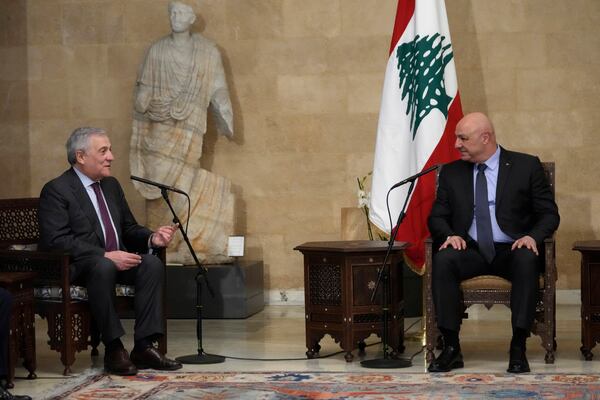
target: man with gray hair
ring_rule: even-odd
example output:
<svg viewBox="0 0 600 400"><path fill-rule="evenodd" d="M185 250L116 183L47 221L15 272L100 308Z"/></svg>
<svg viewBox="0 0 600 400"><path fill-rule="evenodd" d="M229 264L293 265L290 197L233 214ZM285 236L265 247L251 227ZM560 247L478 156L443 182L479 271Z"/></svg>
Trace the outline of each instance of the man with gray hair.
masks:
<svg viewBox="0 0 600 400"><path fill-rule="evenodd" d="M160 354L152 343L165 333L162 324L162 287L164 280L164 266L156 256L149 254L151 248L167 247L176 232L176 226L162 226L154 232L138 224L130 210L119 182L111 174L111 164L114 159L110 141L105 131L98 128L76 128L66 143L68 160L72 167L48 183L41 190L39 207L40 247L46 250L61 250L69 252L71 257L71 281L82 282L87 288L90 308L101 334L105 349L104 363L106 371L119 375L135 375L138 368L151 368L165 370L181 369L181 364ZM135 285L135 345L130 357L119 338L125 333L115 309L114 300L116 282Z"/></svg>

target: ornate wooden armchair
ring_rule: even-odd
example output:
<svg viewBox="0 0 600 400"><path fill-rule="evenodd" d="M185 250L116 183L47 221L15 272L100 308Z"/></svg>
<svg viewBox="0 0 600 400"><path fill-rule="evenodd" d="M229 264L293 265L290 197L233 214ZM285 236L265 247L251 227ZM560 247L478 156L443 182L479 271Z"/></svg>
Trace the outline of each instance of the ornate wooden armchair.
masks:
<svg viewBox="0 0 600 400"><path fill-rule="evenodd" d="M92 356L98 355L97 346L101 340L90 315L85 288L70 285L69 254L62 252L48 252L36 251L39 238L38 213L39 198L0 199L0 272L11 271L37 271L37 278L35 282L35 312L47 320L50 349L60 352L64 369L63 374L68 375L75 360L75 354L92 346ZM131 288L120 286L117 291L117 310L133 309L133 292ZM163 321L166 333L159 342L159 350L165 354L167 350L166 317ZM163 248L157 255L165 262L165 252ZM163 292L163 303L167 295Z"/></svg>
<svg viewBox="0 0 600 400"><path fill-rule="evenodd" d="M555 260L555 240L554 236L544 241L544 248L539 251L543 255L545 270L540 274L538 296L532 333L540 336L542 347L546 350L545 363L554 363L556 346L556 325L555 321L556 299L556 288L557 272ZM498 276L485 275L466 280L461 283L464 309L474 304L482 304L489 309L495 304L502 304L510 308L510 300L511 282ZM426 356L428 363L434 359L434 346L440 347L441 338L437 326L432 294L432 261L433 251L431 238L426 240L425 288L426 318L425 324L426 332ZM543 166L553 193L555 193L554 162L544 162Z"/></svg>

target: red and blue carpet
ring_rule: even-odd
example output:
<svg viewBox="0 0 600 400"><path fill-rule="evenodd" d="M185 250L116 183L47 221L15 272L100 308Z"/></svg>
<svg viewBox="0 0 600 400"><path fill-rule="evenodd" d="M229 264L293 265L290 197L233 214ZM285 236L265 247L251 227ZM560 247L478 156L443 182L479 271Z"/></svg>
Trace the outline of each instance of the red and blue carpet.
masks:
<svg viewBox="0 0 600 400"><path fill-rule="evenodd" d="M63 385L44 399L74 399L81 400L106 399L275 399L496 399L600 399L600 375L546 374L505 375L501 374L415 374L393 373L338 373L304 372L242 373L235 372L213 373L183 373L143 372L134 377L119 377L100 374L90 374L74 380L69 386Z"/></svg>

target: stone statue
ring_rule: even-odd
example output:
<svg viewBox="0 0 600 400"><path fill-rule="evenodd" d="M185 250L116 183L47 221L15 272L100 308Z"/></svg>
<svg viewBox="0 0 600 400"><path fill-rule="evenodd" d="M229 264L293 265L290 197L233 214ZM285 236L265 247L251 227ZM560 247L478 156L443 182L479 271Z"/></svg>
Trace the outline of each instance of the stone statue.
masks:
<svg viewBox="0 0 600 400"><path fill-rule="evenodd" d="M208 263L226 263L231 261L226 252L228 238L233 232L233 217L234 201L229 181L199 167L209 105L215 116L219 132L231 139L233 135L233 117L231 103L220 54L216 44L199 34L189 32L196 18L192 7L179 2L171 2L168 8L172 32L151 45L140 68L135 89L133 124L130 153L130 166L132 174L182 189L190 195L191 204L188 236L201 262ZM134 181L136 188L147 201L147 225L160 226L173 218L163 199L159 189ZM176 263L193 264L193 260L180 234L169 248L168 261ZM172 194L170 198L179 217L184 225L188 214L188 204L184 196Z"/></svg>

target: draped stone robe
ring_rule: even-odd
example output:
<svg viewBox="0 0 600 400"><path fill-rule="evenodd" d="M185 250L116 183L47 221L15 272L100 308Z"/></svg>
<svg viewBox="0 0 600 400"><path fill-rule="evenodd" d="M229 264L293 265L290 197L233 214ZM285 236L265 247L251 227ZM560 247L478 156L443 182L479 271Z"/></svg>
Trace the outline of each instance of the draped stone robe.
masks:
<svg viewBox="0 0 600 400"><path fill-rule="evenodd" d="M190 195L191 206L188 236L201 262L210 263L222 263L232 261L226 255L228 237L233 233L233 216L234 202L230 181L200 167L203 139L206 129L207 111L210 107L216 118L219 131L230 138L233 134L233 117L230 99L220 54L214 43L198 34L193 34L191 47L178 47L171 35L161 38L150 47L139 71L134 99L133 130L131 139L130 158L131 174L182 189ZM161 197L160 189L134 181L135 188L147 199L147 224L155 227L172 221L172 215ZM169 248L168 261L193 265L193 260L179 234ZM185 223L188 212L187 202L184 196L170 193L170 198L181 221Z"/></svg>

